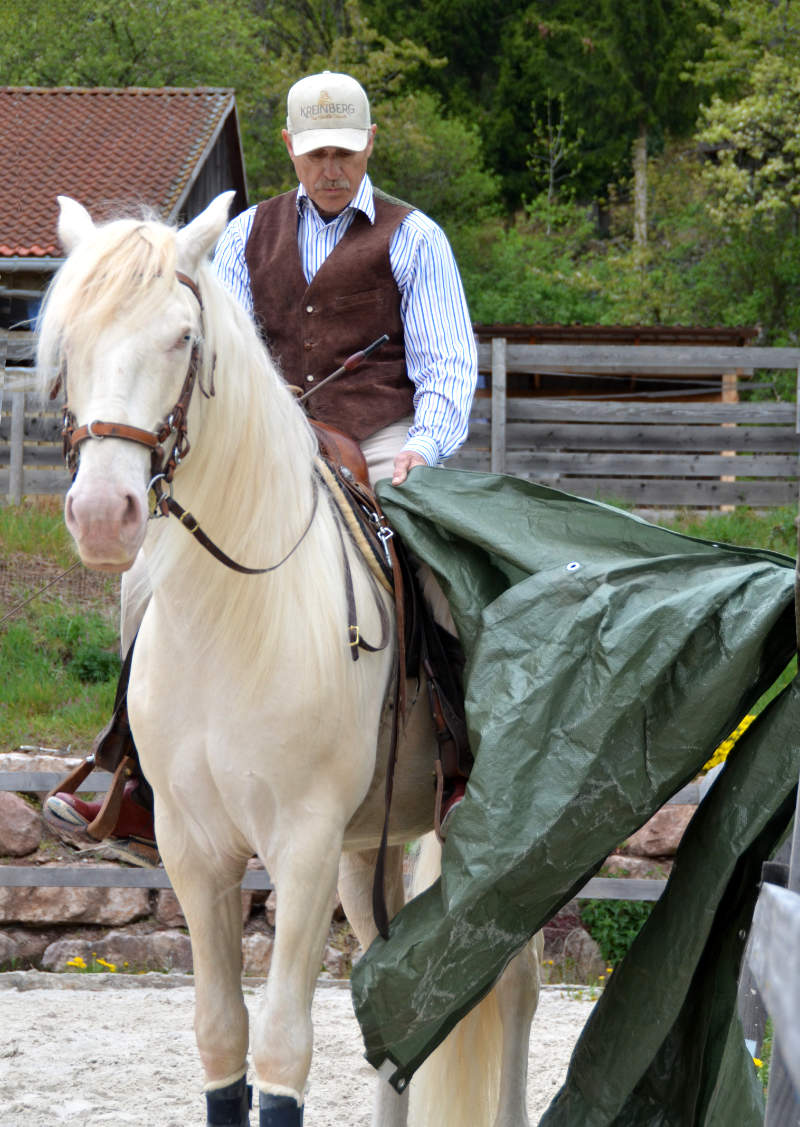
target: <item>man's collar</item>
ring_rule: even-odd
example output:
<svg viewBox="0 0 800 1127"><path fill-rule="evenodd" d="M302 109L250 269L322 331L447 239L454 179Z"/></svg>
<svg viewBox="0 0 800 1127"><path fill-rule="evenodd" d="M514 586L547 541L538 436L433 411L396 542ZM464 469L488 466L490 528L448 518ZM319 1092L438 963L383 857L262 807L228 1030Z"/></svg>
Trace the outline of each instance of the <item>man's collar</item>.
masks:
<svg viewBox="0 0 800 1127"><path fill-rule="evenodd" d="M366 215L370 223L374 225L375 219L375 211L373 189L369 176L366 172L354 197L344 210L346 211L351 208L362 212ZM313 202L309 197L304 185L300 183L298 188L297 199L297 205L298 213L302 215L303 210L306 206L314 208Z"/></svg>

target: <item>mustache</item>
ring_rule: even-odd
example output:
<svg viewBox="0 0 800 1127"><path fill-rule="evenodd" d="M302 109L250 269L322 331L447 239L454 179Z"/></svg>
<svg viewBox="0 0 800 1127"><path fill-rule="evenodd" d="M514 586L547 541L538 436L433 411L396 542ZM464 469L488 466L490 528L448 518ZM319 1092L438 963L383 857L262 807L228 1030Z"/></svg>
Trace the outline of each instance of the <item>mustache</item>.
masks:
<svg viewBox="0 0 800 1127"><path fill-rule="evenodd" d="M347 190L351 187L349 180L345 178L339 178L332 181L324 177L318 180L314 186L314 190Z"/></svg>

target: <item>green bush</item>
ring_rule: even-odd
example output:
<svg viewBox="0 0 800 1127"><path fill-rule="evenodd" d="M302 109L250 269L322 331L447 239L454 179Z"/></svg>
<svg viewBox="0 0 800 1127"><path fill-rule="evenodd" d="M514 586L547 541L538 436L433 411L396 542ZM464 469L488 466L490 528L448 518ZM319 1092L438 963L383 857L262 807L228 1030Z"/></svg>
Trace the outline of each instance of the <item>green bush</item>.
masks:
<svg viewBox="0 0 800 1127"><path fill-rule="evenodd" d="M118 678L121 666L120 658L116 654L93 644L80 645L68 664L68 670L82 682L87 683L97 684Z"/></svg>
<svg viewBox="0 0 800 1127"><path fill-rule="evenodd" d="M653 906L651 902L641 901L609 900L589 900L582 903L580 907L581 919L598 945L603 957L609 965L616 966L622 961L631 944L651 912Z"/></svg>

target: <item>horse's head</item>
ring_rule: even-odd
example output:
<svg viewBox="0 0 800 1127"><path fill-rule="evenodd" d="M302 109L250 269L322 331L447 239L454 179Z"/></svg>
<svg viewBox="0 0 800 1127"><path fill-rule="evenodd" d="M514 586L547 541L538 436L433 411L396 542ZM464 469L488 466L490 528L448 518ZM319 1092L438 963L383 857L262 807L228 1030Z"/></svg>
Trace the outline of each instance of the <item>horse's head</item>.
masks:
<svg viewBox="0 0 800 1127"><path fill-rule="evenodd" d="M202 214L180 232L155 221L119 220L97 227L81 204L60 196L59 235L68 255L49 292L42 315L39 360L42 371L59 371L65 389L68 439L77 461L77 473L66 500L65 519L85 566L104 571L124 571L131 566L144 540L149 512L148 487L154 473L182 438L174 420L190 375L202 364L203 314L199 290L193 282L224 227L233 192L217 197Z"/></svg>

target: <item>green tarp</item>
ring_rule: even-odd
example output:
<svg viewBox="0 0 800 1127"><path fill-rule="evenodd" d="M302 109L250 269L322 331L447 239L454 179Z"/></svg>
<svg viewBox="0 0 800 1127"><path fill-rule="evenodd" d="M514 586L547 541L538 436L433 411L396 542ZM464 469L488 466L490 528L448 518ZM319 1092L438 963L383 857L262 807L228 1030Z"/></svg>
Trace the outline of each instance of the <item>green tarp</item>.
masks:
<svg viewBox="0 0 800 1127"><path fill-rule="evenodd" d="M476 763L466 797L454 816L443 856L443 878L395 917L388 942L378 938L354 970L351 990L370 1063L393 1068L392 1082L399 1089L458 1020L488 991L512 955L595 873L610 852L691 779L788 663L795 649L794 561L774 553L715 544L672 533L611 507L502 476L420 468L398 489L382 483L378 494L394 527L444 585L466 652L466 712ZM686 832L667 890L595 1009L573 1056L567 1082L541 1121L547 1127L687 1127L692 1124L746 1127L760 1123L760 1094L735 1013L736 978L763 859L769 855L791 818L800 761L800 693L794 682L753 725L739 744Z"/></svg>

